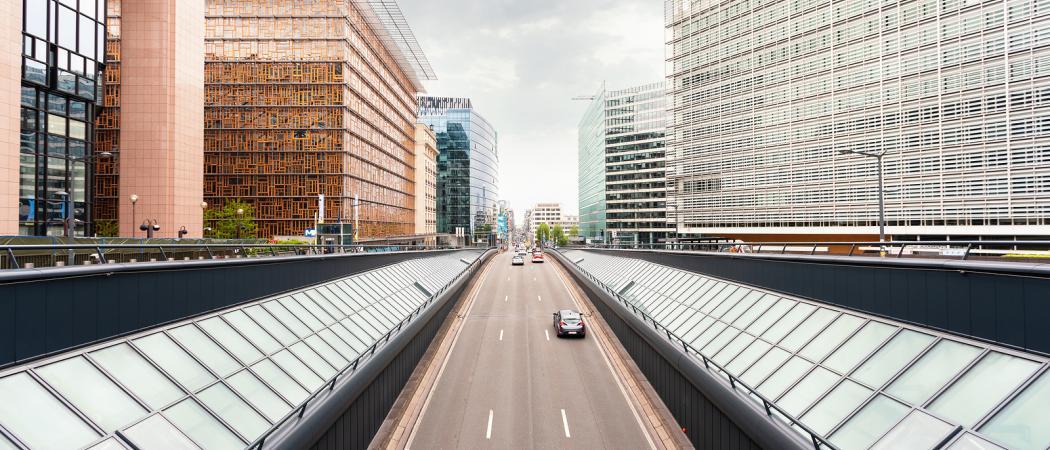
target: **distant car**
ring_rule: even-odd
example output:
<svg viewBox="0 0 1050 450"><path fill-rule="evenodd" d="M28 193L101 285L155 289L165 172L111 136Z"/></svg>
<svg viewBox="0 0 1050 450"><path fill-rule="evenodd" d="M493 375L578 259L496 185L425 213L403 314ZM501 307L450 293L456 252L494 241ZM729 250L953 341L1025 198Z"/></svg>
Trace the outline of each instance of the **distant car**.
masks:
<svg viewBox="0 0 1050 450"><path fill-rule="evenodd" d="M516 250L517 255L525 256L527 253L525 249L524 248L520 248Z"/></svg>
<svg viewBox="0 0 1050 450"><path fill-rule="evenodd" d="M544 261L543 253L538 251L532 254L532 259L530 260L534 263L543 263Z"/></svg>
<svg viewBox="0 0 1050 450"><path fill-rule="evenodd" d="M553 313L554 319L554 327L558 337L573 336L585 337L586 333L586 328L582 316L579 312L571 310L563 310Z"/></svg>
<svg viewBox="0 0 1050 450"><path fill-rule="evenodd" d="M523 256L519 255L515 255L512 259L512 265L524 265L525 260Z"/></svg>

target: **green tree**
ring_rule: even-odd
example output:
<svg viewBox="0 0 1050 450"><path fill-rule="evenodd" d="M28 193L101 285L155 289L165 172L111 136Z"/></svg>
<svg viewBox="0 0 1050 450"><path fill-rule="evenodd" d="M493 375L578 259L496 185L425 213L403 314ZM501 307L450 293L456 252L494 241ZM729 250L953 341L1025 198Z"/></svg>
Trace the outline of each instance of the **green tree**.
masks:
<svg viewBox="0 0 1050 450"><path fill-rule="evenodd" d="M118 237L119 233L119 226L117 222L113 220L96 220L94 223L94 234L99 237Z"/></svg>
<svg viewBox="0 0 1050 450"><path fill-rule="evenodd" d="M234 200L226 203L222 208L209 208L205 214L205 225L211 227L211 232L206 233L206 237L210 238L221 239L250 238L256 237L258 231L254 216L254 208L248 203L242 200ZM237 213L238 209L242 210L242 214Z"/></svg>
<svg viewBox="0 0 1050 450"><path fill-rule="evenodd" d="M568 239L566 235L563 228L560 224L556 224L553 229L551 235L553 241L559 246L564 246L568 244Z"/></svg>
<svg viewBox="0 0 1050 450"><path fill-rule="evenodd" d="M571 238L580 236L579 235L579 226L575 224L569 229L568 236Z"/></svg>
<svg viewBox="0 0 1050 450"><path fill-rule="evenodd" d="M549 240L550 236L550 229L549 225L545 223L541 223L537 228L536 233L536 238L537 242L541 244Z"/></svg>

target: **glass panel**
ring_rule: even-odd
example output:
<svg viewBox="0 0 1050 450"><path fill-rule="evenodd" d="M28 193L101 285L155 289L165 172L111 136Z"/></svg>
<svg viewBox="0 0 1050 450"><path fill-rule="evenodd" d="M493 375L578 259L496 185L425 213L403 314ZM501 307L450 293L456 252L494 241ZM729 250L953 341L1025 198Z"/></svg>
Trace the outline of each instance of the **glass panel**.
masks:
<svg viewBox="0 0 1050 450"><path fill-rule="evenodd" d="M1004 448L990 442L978 436L968 432L961 434L959 439L946 448L949 450L1005 450Z"/></svg>
<svg viewBox="0 0 1050 450"><path fill-rule="evenodd" d="M323 330L317 334L329 345L339 352L341 356L348 360L351 360L357 356L357 352L349 345L333 332L331 328L342 328L337 324L329 329Z"/></svg>
<svg viewBox="0 0 1050 450"><path fill-rule="evenodd" d="M302 338L312 333L309 327L304 324L283 306L276 301L269 301L262 305L265 309L296 335L298 338ZM261 322L260 323L269 330L269 326ZM284 340L279 337L277 338L284 343ZM291 343L285 343L286 346Z"/></svg>
<svg viewBox="0 0 1050 450"><path fill-rule="evenodd" d="M299 339L285 326L281 323L268 312L260 306L256 305L244 309L245 312L268 332L273 337L284 346L290 345Z"/></svg>
<svg viewBox="0 0 1050 450"><path fill-rule="evenodd" d="M751 290L749 293L721 318L721 320L731 323L735 322L738 319L758 301L765 293L758 291Z"/></svg>
<svg viewBox="0 0 1050 450"><path fill-rule="evenodd" d="M345 367L349 362L344 358L334 349L318 336L314 335L307 338L305 341L312 349L320 355L335 368L340 368Z"/></svg>
<svg viewBox="0 0 1050 450"><path fill-rule="evenodd" d="M362 340L348 330L343 323L348 321L345 318L344 321L338 324L334 325L329 329L333 331L353 348L355 353L355 357L369 347Z"/></svg>
<svg viewBox="0 0 1050 450"><path fill-rule="evenodd" d="M843 314L808 344L803 349L799 354L815 362L821 361L836 348L859 327L863 324L864 320L858 317L846 314Z"/></svg>
<svg viewBox="0 0 1050 450"><path fill-rule="evenodd" d="M0 379L0 420L0 424L20 439L30 448L53 449L78 448L85 446L100 437L91 428L27 374L23 372Z"/></svg>
<svg viewBox="0 0 1050 450"><path fill-rule="evenodd" d="M113 432L147 414L147 411L123 390L82 357L75 357L37 369L37 373L50 385L78 409L105 431Z"/></svg>
<svg viewBox="0 0 1050 450"><path fill-rule="evenodd" d="M812 305L804 303L799 303L767 330L762 336L767 340L774 343L778 342L813 312L817 308Z"/></svg>
<svg viewBox="0 0 1050 450"><path fill-rule="evenodd" d="M110 437L88 448L87 450L126 450L128 449L114 438ZM4 448L3 446L4 440L0 437L0 448ZM190 445L192 446L192 442Z"/></svg>
<svg viewBox="0 0 1050 450"><path fill-rule="evenodd" d="M804 423L819 434L825 435L836 425L865 401L873 391L851 380L846 379L816 403L816 405L801 418Z"/></svg>
<svg viewBox="0 0 1050 450"><path fill-rule="evenodd" d="M841 377L828 370L818 366L785 394L782 398L777 401L777 404L789 414L795 417L797 417L810 405L821 396L837 382Z"/></svg>
<svg viewBox="0 0 1050 450"><path fill-rule="evenodd" d="M921 411L915 409L904 420L892 429L873 446L871 450L894 450L906 448L925 449L933 448L945 439L954 428L954 426Z"/></svg>
<svg viewBox="0 0 1050 450"><path fill-rule="evenodd" d="M841 373L848 373L862 360L885 341L898 328L878 322L869 322L826 360L823 365Z"/></svg>
<svg viewBox="0 0 1050 450"><path fill-rule="evenodd" d="M152 409L156 410L173 402L184 395L182 391L151 364L126 344L121 344L93 352L89 356L117 380L129 389Z"/></svg>
<svg viewBox="0 0 1050 450"><path fill-rule="evenodd" d="M312 330L316 332L324 327L324 324L319 320L299 303L290 297L283 297L277 301ZM304 335L300 335L300 337L304 337Z"/></svg>
<svg viewBox="0 0 1050 450"><path fill-rule="evenodd" d="M923 405L936 392L940 389L961 370L973 361L982 352L979 348L943 338L928 353L924 355L887 388L886 392L914 405Z"/></svg>
<svg viewBox="0 0 1050 450"><path fill-rule="evenodd" d="M732 328L727 328L715 338L706 346L701 351L706 355L713 355L719 352L724 346L738 335L741 334L739 330Z"/></svg>
<svg viewBox="0 0 1050 450"><path fill-rule="evenodd" d="M291 410L291 406L249 371L245 370L234 375L227 380L229 384L240 396L248 401L266 416L270 421L275 423Z"/></svg>
<svg viewBox="0 0 1050 450"><path fill-rule="evenodd" d="M867 384L870 387L879 388L924 350L934 340L932 336L910 330L902 330L884 346L854 372L850 377Z"/></svg>
<svg viewBox="0 0 1050 450"><path fill-rule="evenodd" d="M298 383L291 377L277 366L273 361L267 359L256 364L251 368L256 374L288 401L291 405L298 405L308 397L309 393Z"/></svg>
<svg viewBox="0 0 1050 450"><path fill-rule="evenodd" d="M1044 449L1050 446L1050 414L1047 409L1050 404L1050 372L1045 372L1040 378L1031 384L983 426L979 431L988 436L1017 449Z"/></svg>
<svg viewBox="0 0 1050 450"><path fill-rule="evenodd" d="M773 346L763 341L759 340L755 340L752 344L747 347L742 353L731 361L725 368L733 374L739 375L750 366L763 354Z"/></svg>
<svg viewBox="0 0 1050 450"><path fill-rule="evenodd" d="M250 441L255 440L270 427L270 423L254 410L242 399L222 383L217 383L206 389L197 395L198 399L202 402L239 433Z"/></svg>
<svg viewBox="0 0 1050 450"><path fill-rule="evenodd" d="M143 352L176 380L191 391L195 391L215 380L214 376L210 373L199 363L174 343L169 337L162 333L158 333L135 340L134 342Z"/></svg>
<svg viewBox="0 0 1050 450"><path fill-rule="evenodd" d="M745 333L741 333L713 357L714 361L719 365L723 367L735 358L738 354L755 340L755 338Z"/></svg>
<svg viewBox="0 0 1050 450"><path fill-rule="evenodd" d="M184 325L168 332L206 365L222 377L227 376L242 367L226 352L196 327L192 325Z"/></svg>
<svg viewBox="0 0 1050 450"><path fill-rule="evenodd" d="M193 449L198 448L195 444L161 415L155 414L122 432L135 446L141 449L174 450Z"/></svg>
<svg viewBox="0 0 1050 450"><path fill-rule="evenodd" d="M213 317L197 323L198 325L214 338L216 342L221 342L222 346L234 354L245 366L255 362L263 357L262 353L219 317Z"/></svg>
<svg viewBox="0 0 1050 450"><path fill-rule="evenodd" d="M943 417L968 427L972 426L992 408L1038 368L1038 364L1029 360L1019 358L996 352L990 352L947 390L934 400L929 409Z"/></svg>
<svg viewBox="0 0 1050 450"><path fill-rule="evenodd" d="M815 366L811 363L803 359L796 356L792 358L775 372L758 387L758 391L767 398L775 400L777 398L807 372Z"/></svg>
<svg viewBox="0 0 1050 450"><path fill-rule="evenodd" d="M295 355L324 379L327 380L336 373L336 369L329 364L318 354L305 343L301 342L290 347L290 349Z"/></svg>
<svg viewBox="0 0 1050 450"><path fill-rule="evenodd" d="M229 322L248 339L267 354L272 353L284 347L260 326L249 317L245 312L238 310L225 314L223 317ZM288 333L289 337L292 334Z"/></svg>
<svg viewBox="0 0 1050 450"><path fill-rule="evenodd" d="M760 335L787 312L790 308L794 306L797 302L781 298L772 306L749 326L746 331L756 335Z"/></svg>
<svg viewBox="0 0 1050 450"><path fill-rule="evenodd" d="M312 392L324 384L324 380L311 370L306 365L287 350L283 350L270 358L309 391Z"/></svg>
<svg viewBox="0 0 1050 450"><path fill-rule="evenodd" d="M733 322L733 326L740 328L748 327L751 323L763 313L767 311L771 305L772 305L777 301L778 297L769 294L765 294L749 309Z"/></svg>
<svg viewBox="0 0 1050 450"><path fill-rule="evenodd" d="M750 386L756 386L792 355L781 349L774 347L769 352L764 355L750 368L740 378Z"/></svg>
<svg viewBox="0 0 1050 450"><path fill-rule="evenodd" d="M738 305L739 302L753 290L741 287L735 290L711 312L711 316L717 318L721 319L724 314L732 308Z"/></svg>
<svg viewBox="0 0 1050 450"><path fill-rule="evenodd" d="M825 329L827 326L839 313L825 308L820 308L804 321L793 331L779 343L779 346L793 352L796 352L818 333Z"/></svg>
<svg viewBox="0 0 1050 450"><path fill-rule="evenodd" d="M304 293L299 293L291 296L310 313L314 317L318 319L326 326L335 322L335 319L309 297ZM312 293L314 295L318 295L320 294Z"/></svg>
<svg viewBox="0 0 1050 450"><path fill-rule="evenodd" d="M165 416L179 429L203 448L210 450L214 449L229 450L241 449L245 446L244 442L191 398L187 398L165 411Z"/></svg>
<svg viewBox="0 0 1050 450"><path fill-rule="evenodd" d="M863 449L869 446L908 413L909 408L902 404L882 395L875 397L856 414L831 435L830 440L833 444L844 450Z"/></svg>

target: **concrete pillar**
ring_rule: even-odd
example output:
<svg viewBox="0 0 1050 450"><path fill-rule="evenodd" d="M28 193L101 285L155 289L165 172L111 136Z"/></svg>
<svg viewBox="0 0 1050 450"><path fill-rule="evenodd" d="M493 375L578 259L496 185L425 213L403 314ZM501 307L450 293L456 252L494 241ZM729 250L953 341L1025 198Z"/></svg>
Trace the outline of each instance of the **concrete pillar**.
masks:
<svg viewBox="0 0 1050 450"><path fill-rule="evenodd" d="M120 228L122 236L131 236L134 229L140 238L145 234L136 229L144 219L156 219L162 228L156 237L177 237L177 231L184 225L189 232L188 237L202 237L203 164L204 54L205 0L137 0L122 3L121 36L121 131ZM132 223L132 207L129 198L134 193L139 198L134 211L135 223Z"/></svg>

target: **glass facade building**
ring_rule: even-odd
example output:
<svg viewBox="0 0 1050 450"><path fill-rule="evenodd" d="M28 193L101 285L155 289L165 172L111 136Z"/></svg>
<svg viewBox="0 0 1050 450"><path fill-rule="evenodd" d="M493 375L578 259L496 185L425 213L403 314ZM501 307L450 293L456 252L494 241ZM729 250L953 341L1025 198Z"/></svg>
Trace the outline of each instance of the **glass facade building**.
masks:
<svg viewBox="0 0 1050 450"><path fill-rule="evenodd" d="M84 235L91 225L90 164L96 152L93 128L101 90L105 44L106 0L11 0L20 4L14 11L22 10L22 54L18 218L18 235L63 235L65 224L74 218L74 235Z"/></svg>
<svg viewBox="0 0 1050 450"><path fill-rule="evenodd" d="M669 211L686 232L725 234L876 234L879 190L875 160L841 152L884 153L887 230L890 235L1050 235L1050 51L1050 2L1039 0L758 1L666 0L667 72L671 88L672 133L669 145Z"/></svg>
<svg viewBox="0 0 1050 450"><path fill-rule="evenodd" d="M394 1L356 1L305 2L291 0L257 1L207 1L205 87L204 190L207 203L218 209L229 199L243 199L254 205L261 236L300 235L314 224L319 211L318 194L325 195L325 221L350 221L354 214L353 199L358 197L359 237L413 234L415 225L414 144L416 117L415 93L422 90L421 80L434 77Z"/></svg>
<svg viewBox="0 0 1050 450"><path fill-rule="evenodd" d="M581 231L585 237L601 239L607 242L632 243L657 243L667 238L674 230L667 225L665 199L666 195L665 144L667 121L666 83L660 82L611 91L602 90L593 100L580 124L579 177L580 181Z"/></svg>
<svg viewBox="0 0 1050 450"><path fill-rule="evenodd" d="M472 237L488 224L495 232L499 198L498 183L499 155L497 145L497 133L493 126L474 109L469 98L418 97L419 120L435 131L438 149L437 214L437 233L454 233L461 227Z"/></svg>

